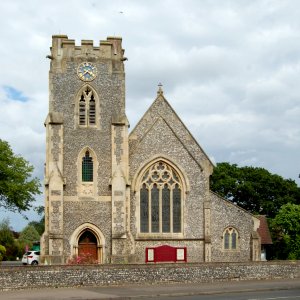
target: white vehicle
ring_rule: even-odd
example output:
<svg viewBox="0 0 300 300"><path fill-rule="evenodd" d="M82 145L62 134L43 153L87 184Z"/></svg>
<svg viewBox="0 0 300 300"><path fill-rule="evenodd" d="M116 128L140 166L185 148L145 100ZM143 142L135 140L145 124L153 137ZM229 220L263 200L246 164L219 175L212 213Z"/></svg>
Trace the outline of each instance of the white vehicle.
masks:
<svg viewBox="0 0 300 300"><path fill-rule="evenodd" d="M40 251L36 251L30 250L31 251L27 251L23 256L22 261L23 265L38 265L39 263L39 261Z"/></svg>

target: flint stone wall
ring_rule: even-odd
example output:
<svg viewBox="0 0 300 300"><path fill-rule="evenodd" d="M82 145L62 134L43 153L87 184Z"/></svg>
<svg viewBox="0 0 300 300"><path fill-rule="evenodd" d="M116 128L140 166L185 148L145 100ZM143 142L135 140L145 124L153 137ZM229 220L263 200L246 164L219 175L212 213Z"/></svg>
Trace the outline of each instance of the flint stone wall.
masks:
<svg viewBox="0 0 300 300"><path fill-rule="evenodd" d="M206 282L238 280L255 280L300 278L300 261L284 261L279 262L236 263L181 264L122 265L57 266L42 266L32 267L28 266L18 267L0 267L0 290L23 289L54 287L99 286L115 285L134 284L145 284L187 282L197 283Z"/></svg>

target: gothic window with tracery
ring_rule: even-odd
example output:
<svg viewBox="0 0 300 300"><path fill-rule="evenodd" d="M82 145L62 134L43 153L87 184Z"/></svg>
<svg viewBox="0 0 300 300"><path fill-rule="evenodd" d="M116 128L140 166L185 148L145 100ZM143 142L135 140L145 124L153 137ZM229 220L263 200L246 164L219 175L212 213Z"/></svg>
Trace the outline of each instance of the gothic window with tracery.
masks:
<svg viewBox="0 0 300 300"><path fill-rule="evenodd" d="M237 230L231 227L227 227L229 228L226 228L223 234L224 246L224 250L237 250L238 235Z"/></svg>
<svg viewBox="0 0 300 300"><path fill-rule="evenodd" d="M82 181L85 182L92 182L93 180L93 160L91 156L90 155L89 151L87 151L86 150L85 155L82 159Z"/></svg>
<svg viewBox="0 0 300 300"><path fill-rule="evenodd" d="M178 233L182 232L182 184L176 171L170 166L162 161L158 161L146 170L142 179L140 190L140 233Z"/></svg>
<svg viewBox="0 0 300 300"><path fill-rule="evenodd" d="M78 105L79 111L79 125L84 126L95 126L96 124L96 105L95 96L92 90L87 86L83 91L81 94L79 101L79 107Z"/></svg>

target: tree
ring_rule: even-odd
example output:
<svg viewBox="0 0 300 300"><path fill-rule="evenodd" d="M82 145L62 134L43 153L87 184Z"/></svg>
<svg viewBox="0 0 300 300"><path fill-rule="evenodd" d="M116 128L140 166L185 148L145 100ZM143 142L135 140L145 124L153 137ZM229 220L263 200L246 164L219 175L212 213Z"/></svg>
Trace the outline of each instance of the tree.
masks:
<svg viewBox="0 0 300 300"><path fill-rule="evenodd" d="M33 209L41 216L41 219L38 221L32 221L27 225L32 225L36 229L40 236L42 235L45 229L45 221L44 206L38 206Z"/></svg>
<svg viewBox="0 0 300 300"><path fill-rule="evenodd" d="M31 247L34 241L39 241L40 237L39 233L37 231L34 226L30 225L27 225L22 231L20 234L19 239L19 241L26 243Z"/></svg>
<svg viewBox="0 0 300 300"><path fill-rule="evenodd" d="M23 158L14 154L12 150L7 142L0 139L0 207L13 211L19 211L19 212L28 210L31 206L31 203L35 200L34 195L40 194L40 181L36 178L31 178L33 170L33 166L32 166Z"/></svg>
<svg viewBox="0 0 300 300"><path fill-rule="evenodd" d="M4 246L6 250L6 251L3 255L3 259L6 260L14 260L16 257L18 253L18 247L15 241L11 228L10 229L9 219L4 219L0 224L0 245Z"/></svg>
<svg viewBox="0 0 300 300"><path fill-rule="evenodd" d="M10 227L10 223L8 218L5 218L0 224L0 244L6 247L14 243L14 237Z"/></svg>
<svg viewBox="0 0 300 300"><path fill-rule="evenodd" d="M22 230L22 231L17 242L18 250L18 256L23 256L21 255L25 253L26 248L31 249L34 243L35 242L40 240L40 236L35 227L29 224Z"/></svg>
<svg viewBox="0 0 300 300"><path fill-rule="evenodd" d="M279 253L275 254L278 258L285 259L300 259L300 205L299 205L289 203L282 206L275 218L271 222L271 227L273 232L276 233L275 242L277 247L275 248L280 249Z"/></svg>
<svg viewBox="0 0 300 300"><path fill-rule="evenodd" d="M33 226L40 236L43 234L45 227L45 217L43 217L39 220L41 221L32 221L27 224Z"/></svg>
<svg viewBox="0 0 300 300"><path fill-rule="evenodd" d="M210 186L212 191L216 192L223 197L237 204L243 208L255 214L263 214L271 218L275 217L281 206L287 203L291 203L300 204L300 189L294 181L290 179L285 179L278 175L272 174L263 168L251 167L239 167L235 164L230 164L226 162L218 163L211 177Z"/></svg>

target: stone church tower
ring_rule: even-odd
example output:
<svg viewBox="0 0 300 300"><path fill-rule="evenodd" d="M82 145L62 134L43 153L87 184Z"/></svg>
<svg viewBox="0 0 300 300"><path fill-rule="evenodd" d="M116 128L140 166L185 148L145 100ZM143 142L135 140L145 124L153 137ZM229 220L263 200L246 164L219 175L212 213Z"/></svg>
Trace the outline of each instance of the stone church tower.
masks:
<svg viewBox="0 0 300 300"><path fill-rule="evenodd" d="M152 105L129 135L128 130L129 124L125 114L125 91L124 52L121 38L109 37L96 48L91 40L81 40L81 47L64 35L53 35L52 40L49 80L49 112L45 122L46 131L45 200L45 231L41 240L43 262L49 264L66 263L70 258L87 256L100 263L179 261L197 262L206 261L241 261L258 260L260 255L260 239L257 231L259 220L242 209L209 191L209 178L213 169L212 163L166 100L160 87Z"/></svg>
<svg viewBox="0 0 300 300"><path fill-rule="evenodd" d="M89 251L96 251L96 258L102 262L107 262L114 258L114 249L126 249L128 244L124 243L128 238L126 234L126 204L129 200L128 179L128 123L125 113L125 94L124 51L121 47L121 38L109 38L105 41L101 41L99 47L93 47L93 41L83 40L80 47L75 46L75 42L64 35L54 35L52 41L49 80L50 97L49 102L49 113L45 123L47 135L46 166L45 175L46 213L46 228L42 243L46 260L56 263L64 262L71 254L78 255L78 235L87 232L85 238L87 242L96 241L96 248Z"/></svg>

